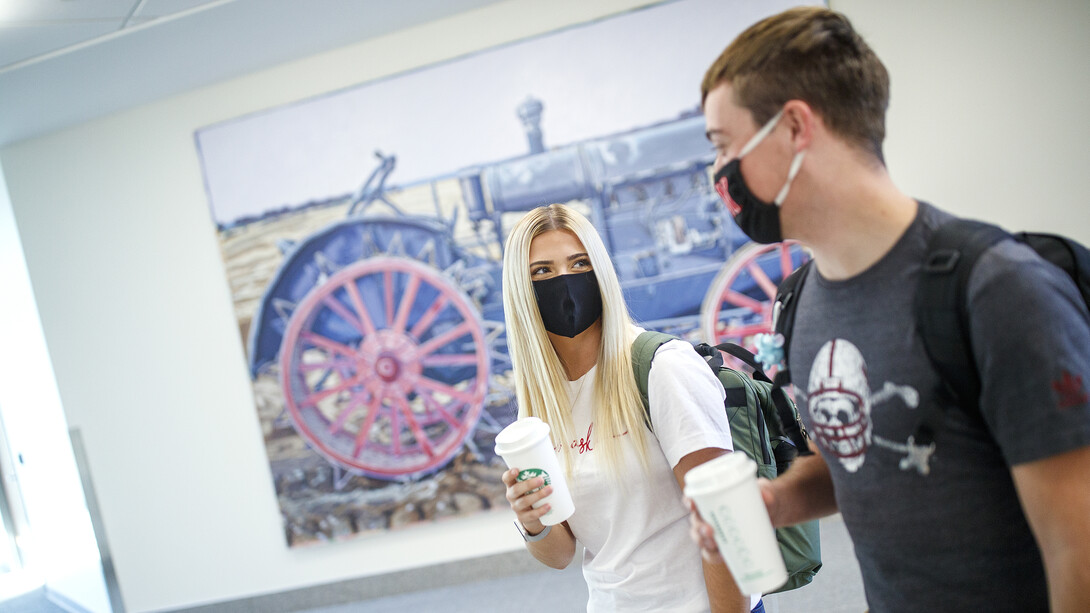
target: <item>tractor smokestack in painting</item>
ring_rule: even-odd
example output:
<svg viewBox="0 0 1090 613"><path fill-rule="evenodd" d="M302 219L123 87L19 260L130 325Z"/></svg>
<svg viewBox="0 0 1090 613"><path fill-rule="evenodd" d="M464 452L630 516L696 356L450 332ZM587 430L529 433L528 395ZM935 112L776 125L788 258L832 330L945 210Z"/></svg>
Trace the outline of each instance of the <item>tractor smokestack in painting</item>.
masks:
<svg viewBox="0 0 1090 613"><path fill-rule="evenodd" d="M544 152L543 136L541 130L540 124L543 107L543 103L529 95L528 97L518 108L518 115L523 124L528 140L531 154L536 154Z"/></svg>

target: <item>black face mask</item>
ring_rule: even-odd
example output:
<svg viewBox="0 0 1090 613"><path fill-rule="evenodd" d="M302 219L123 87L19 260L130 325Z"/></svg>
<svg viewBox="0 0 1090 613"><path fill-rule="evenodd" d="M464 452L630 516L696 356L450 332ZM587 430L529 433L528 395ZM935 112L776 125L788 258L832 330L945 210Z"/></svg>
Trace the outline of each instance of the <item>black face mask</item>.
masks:
<svg viewBox="0 0 1090 613"><path fill-rule="evenodd" d="M715 188L726 205L735 222L743 232L755 242L768 244L782 241L779 207L771 203L766 203L755 196L747 187L740 170L740 158L735 158L722 167L714 176Z"/></svg>
<svg viewBox="0 0 1090 613"><path fill-rule="evenodd" d="M740 229L755 242L769 244L783 241L780 220L780 206L786 197L791 184L801 165L805 151L800 151L794 156L785 184L772 203L765 202L756 196L747 186L740 169L741 159L759 144L775 126L782 114L782 110L769 120L745 145L738 156L731 160L716 172L713 179L717 191Z"/></svg>
<svg viewBox="0 0 1090 613"><path fill-rule="evenodd" d="M602 316L603 309L600 290L593 270L585 273L566 274L543 280L532 281L540 313L546 330L557 335L573 338L587 329Z"/></svg>

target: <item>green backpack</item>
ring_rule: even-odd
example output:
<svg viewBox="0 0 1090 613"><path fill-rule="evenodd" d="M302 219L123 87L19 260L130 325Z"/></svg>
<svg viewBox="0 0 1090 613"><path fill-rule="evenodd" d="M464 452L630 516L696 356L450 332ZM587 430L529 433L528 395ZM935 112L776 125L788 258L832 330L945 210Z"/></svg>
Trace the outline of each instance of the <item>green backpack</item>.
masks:
<svg viewBox="0 0 1090 613"><path fill-rule="evenodd" d="M706 359L725 389L726 397L724 403L735 450L742 452L757 462L759 476L772 480L783 473L801 450L805 454L809 452L795 405L782 390L778 391L783 407L778 410L772 384L759 368L749 351L735 345L711 346L697 343L693 348ZM821 567L819 527L817 519L797 525L775 529L788 574L788 581L773 593L786 591L808 585ZM632 348L633 369L650 424L647 388L652 359L659 346L678 337L648 330L640 334ZM753 377L724 366L718 348L747 361L754 369ZM787 409L793 417L785 427L780 415L785 413Z"/></svg>

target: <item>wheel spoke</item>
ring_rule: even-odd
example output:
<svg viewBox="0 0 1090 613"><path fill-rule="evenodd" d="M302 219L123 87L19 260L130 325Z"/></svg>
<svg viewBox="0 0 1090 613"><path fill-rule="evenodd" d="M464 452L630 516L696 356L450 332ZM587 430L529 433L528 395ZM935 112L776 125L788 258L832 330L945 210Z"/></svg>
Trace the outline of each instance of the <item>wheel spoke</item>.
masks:
<svg viewBox="0 0 1090 613"><path fill-rule="evenodd" d="M420 277L414 274L410 279L409 284L402 297L398 310L396 319L393 324L393 331L400 333L404 332L407 319L412 306L415 301L416 296L420 283Z"/></svg>
<svg viewBox="0 0 1090 613"><path fill-rule="evenodd" d="M473 327L469 321L463 321L463 323L432 339L420 346L416 353L416 359L420 360L441 346L445 345L449 342L472 332Z"/></svg>
<svg viewBox="0 0 1090 613"><path fill-rule="evenodd" d="M433 391L417 387L414 391L422 398L428 407L430 412L438 413L448 424L456 430L460 431L464 429L464 425L459 422L454 415L452 415L447 409L455 409L465 403L459 400L453 403L448 407L441 405L433 396Z"/></svg>
<svg viewBox="0 0 1090 613"><path fill-rule="evenodd" d="M346 406L337 416L333 423L330 424L328 431L329 435L334 435L341 431L348 417L361 405L366 401L364 392L350 394L350 400Z"/></svg>
<svg viewBox="0 0 1090 613"><path fill-rule="evenodd" d="M379 412L377 407L381 404L381 396L374 394L371 401L367 405L367 413L364 423L357 434L354 445L353 452L353 457L358 459L363 450L366 445L369 435Z"/></svg>
<svg viewBox="0 0 1090 613"><path fill-rule="evenodd" d="M751 311L758 313L762 312L764 308L763 303L744 294L728 288L722 293L722 302L728 303L745 308ZM722 307L718 310L722 311Z"/></svg>
<svg viewBox="0 0 1090 613"><path fill-rule="evenodd" d="M388 417L390 421L391 429L391 441L394 455L398 456L402 455L402 450L400 437L401 431L401 426L399 417L399 413L395 408L389 411Z"/></svg>
<svg viewBox="0 0 1090 613"><path fill-rule="evenodd" d="M435 457L435 451L430 442L430 441L420 425L412 414L411 408L406 400L403 396L398 396L396 399L401 412L418 443L429 457Z"/></svg>
<svg viewBox="0 0 1090 613"><path fill-rule="evenodd" d="M300 339L311 343L314 347L322 349L354 359L357 354L356 350L319 334L308 331L300 333Z"/></svg>
<svg viewBox="0 0 1090 613"><path fill-rule="evenodd" d="M468 354L432 354L421 359L420 362L424 367L439 367L454 366L471 365L477 363L478 359L477 354L470 353Z"/></svg>
<svg viewBox="0 0 1090 613"><path fill-rule="evenodd" d="M358 288L353 280L351 280L344 285L350 296L359 318L364 333L369 336L375 334L375 327L364 304Z"/></svg>
<svg viewBox="0 0 1090 613"><path fill-rule="evenodd" d="M351 360L338 359L334 359L302 363L297 366L298 372L312 372L318 370L337 370L344 367L351 369L354 366Z"/></svg>
<svg viewBox="0 0 1090 613"><path fill-rule="evenodd" d="M409 334L415 338L421 338L422 332L429 328L431 324L440 311L446 306L449 300L446 294L440 294L424 314L413 327Z"/></svg>
<svg viewBox="0 0 1090 613"><path fill-rule="evenodd" d="M392 271L388 269L383 272L384 280L385 314L386 328L392 328L394 319L393 306L393 288Z"/></svg>
<svg viewBox="0 0 1090 613"><path fill-rule="evenodd" d="M418 381L418 385L428 390L450 396L464 403L470 403L474 401L474 396L472 392L458 390L447 384L425 377L421 377Z"/></svg>
<svg viewBox="0 0 1090 613"><path fill-rule="evenodd" d="M780 251L780 265L781 279L786 279L794 269L791 254L791 249L789 245L785 243L781 243L778 247Z"/></svg>
<svg viewBox="0 0 1090 613"><path fill-rule="evenodd" d="M313 393L305 396L299 404L300 407L314 406L319 402L332 395L338 393L363 382L364 378L362 375L358 375L330 388Z"/></svg>
<svg viewBox="0 0 1090 613"><path fill-rule="evenodd" d="M747 264L747 269L750 273L758 285L769 299L774 299L777 292L777 284L773 282L759 265L757 257Z"/></svg>
<svg viewBox="0 0 1090 613"><path fill-rule="evenodd" d="M759 323L742 326L730 327L729 333L718 335L722 338L742 338L759 333L767 332L769 328L768 323L763 321Z"/></svg>
<svg viewBox="0 0 1090 613"><path fill-rule="evenodd" d="M363 334L366 335L367 333L359 319L352 314L350 310L346 307L338 300L331 295L329 295L323 298L322 303Z"/></svg>

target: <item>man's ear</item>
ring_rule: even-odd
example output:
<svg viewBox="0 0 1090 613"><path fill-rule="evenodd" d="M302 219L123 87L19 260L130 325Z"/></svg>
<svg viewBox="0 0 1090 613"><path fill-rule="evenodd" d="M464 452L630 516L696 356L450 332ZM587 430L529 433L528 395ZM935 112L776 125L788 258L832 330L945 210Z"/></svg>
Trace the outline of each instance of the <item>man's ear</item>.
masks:
<svg viewBox="0 0 1090 613"><path fill-rule="evenodd" d="M781 120L790 130L792 140L795 152L809 148L814 135L815 122L819 120L811 106L803 100L793 99L785 103L783 116Z"/></svg>

